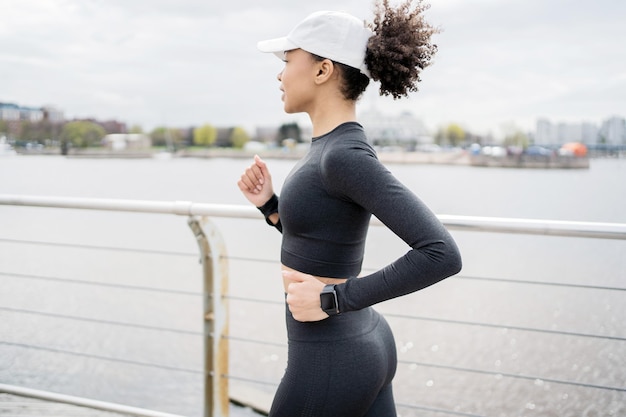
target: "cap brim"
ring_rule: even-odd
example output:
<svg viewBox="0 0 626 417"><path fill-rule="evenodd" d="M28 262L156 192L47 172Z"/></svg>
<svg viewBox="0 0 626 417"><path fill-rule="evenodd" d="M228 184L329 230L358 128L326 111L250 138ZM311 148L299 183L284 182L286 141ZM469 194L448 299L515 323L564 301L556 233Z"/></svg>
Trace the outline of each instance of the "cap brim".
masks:
<svg viewBox="0 0 626 417"><path fill-rule="evenodd" d="M291 50L298 49L298 46L284 37L257 42L257 47L261 52L268 53L272 53L280 58L284 58L284 52Z"/></svg>

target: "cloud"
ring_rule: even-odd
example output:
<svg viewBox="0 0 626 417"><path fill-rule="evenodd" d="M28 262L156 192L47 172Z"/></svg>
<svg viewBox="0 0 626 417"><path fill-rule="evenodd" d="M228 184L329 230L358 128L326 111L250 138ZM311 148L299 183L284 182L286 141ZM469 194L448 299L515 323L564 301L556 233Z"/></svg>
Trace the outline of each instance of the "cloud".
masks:
<svg viewBox="0 0 626 417"><path fill-rule="evenodd" d="M439 49L435 64L425 72L423 89L410 103L396 104L394 108L418 109L430 125L455 121L484 131L497 126L499 122L516 121L523 127L531 130L537 117L544 116L574 120L600 120L616 112L623 112L626 96L616 97L606 86L626 65L626 57L618 51L624 48L619 44L626 35L626 30L618 17L626 12L625 4L606 1L600 1L592 5L574 1L558 0L549 2L529 1L462 1L454 1L439 9L433 7L434 20L442 23L444 30L437 38ZM623 91L623 81L613 81L611 85Z"/></svg>
<svg viewBox="0 0 626 417"><path fill-rule="evenodd" d="M218 2L194 0L2 0L0 13L4 18L0 30L0 101L12 101L31 106L53 103L64 110L69 117L115 118L149 128L165 123L184 127L208 122L217 125L274 125L293 120L306 123L306 115L284 115L276 76L283 64L272 56L256 52L256 41L285 34L303 16L318 9L343 9L371 21L373 3L356 0L339 1L323 0L305 4L284 0ZM374 85L362 100L361 107L377 106L387 112L412 111L432 129L445 122L456 122L484 132L499 124L512 121L530 129L538 116L594 120L623 112L626 103L624 71L626 61L620 44L626 33L621 16L626 15L626 3L603 0L591 4L572 0L507 0L433 0L427 17L445 30L435 38L440 48L433 66L424 72L420 92L401 102L377 97Z"/></svg>

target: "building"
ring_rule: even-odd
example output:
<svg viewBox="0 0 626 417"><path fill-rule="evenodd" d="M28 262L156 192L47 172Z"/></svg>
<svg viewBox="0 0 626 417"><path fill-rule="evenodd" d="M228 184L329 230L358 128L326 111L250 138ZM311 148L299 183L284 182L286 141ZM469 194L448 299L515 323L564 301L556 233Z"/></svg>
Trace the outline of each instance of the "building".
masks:
<svg viewBox="0 0 626 417"><path fill-rule="evenodd" d="M536 124L535 141L535 145L548 146L559 146L569 142L579 142L590 145L596 144L598 140L598 135L599 129L597 125L588 122L580 123L567 123L563 122L557 123L553 123L547 119L542 118L537 120Z"/></svg>
<svg viewBox="0 0 626 417"><path fill-rule="evenodd" d="M19 107L20 115L20 120L23 120L35 123L44 120L44 112L42 108L24 107Z"/></svg>
<svg viewBox="0 0 626 417"><path fill-rule="evenodd" d="M400 115L386 115L375 109L371 109L363 112L359 115L359 119L365 130L368 140L375 146L399 146L410 149L414 148L418 145L434 143L434 139L428 132L423 122L412 114L408 112L401 113Z"/></svg>
<svg viewBox="0 0 626 417"><path fill-rule="evenodd" d="M279 130L276 126L269 127L263 126L265 127L256 127L255 136L256 141L268 144L273 144L277 142L278 132L279 134Z"/></svg>
<svg viewBox="0 0 626 417"><path fill-rule="evenodd" d="M111 134L120 133L127 133L127 128L126 123L117 121L118 120L113 120L103 121L99 122L95 120L89 120L98 124L104 128L106 132Z"/></svg>
<svg viewBox="0 0 626 417"><path fill-rule="evenodd" d="M50 122L55 123L59 123L64 121L65 120L64 113L60 110L52 106L48 105L47 105L42 108L42 109L44 113L44 119Z"/></svg>
<svg viewBox="0 0 626 417"><path fill-rule="evenodd" d="M599 129L597 125L593 123L588 122L584 122L581 127L582 133L582 138L581 142L590 145L596 144L599 139Z"/></svg>
<svg viewBox="0 0 626 417"><path fill-rule="evenodd" d="M13 103L0 103L0 120L9 121L20 120L20 110L19 106Z"/></svg>
<svg viewBox="0 0 626 417"><path fill-rule="evenodd" d="M0 120L7 121L17 121L22 120L36 123L46 120L52 122L64 122L64 117L63 112L51 106L37 107L20 106L14 103L0 103Z"/></svg>
<svg viewBox="0 0 626 417"><path fill-rule="evenodd" d="M536 145L548 145L556 142L556 134L554 125L547 119L541 118L536 121L536 127L535 138L534 140Z"/></svg>
<svg viewBox="0 0 626 417"><path fill-rule="evenodd" d="M610 145L626 145L626 119L619 117L615 116L606 120L602 125L599 136L600 136L600 143Z"/></svg>
<svg viewBox="0 0 626 417"><path fill-rule="evenodd" d="M108 148L115 151L132 150L143 150L148 149L152 146L152 142L149 136L144 134L107 134L102 140L103 145Z"/></svg>

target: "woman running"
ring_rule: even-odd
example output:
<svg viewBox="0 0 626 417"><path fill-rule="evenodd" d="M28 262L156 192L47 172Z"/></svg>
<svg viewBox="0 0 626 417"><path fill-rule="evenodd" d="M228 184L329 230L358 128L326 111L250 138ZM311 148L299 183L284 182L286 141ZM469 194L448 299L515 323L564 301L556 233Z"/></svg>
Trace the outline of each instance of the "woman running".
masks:
<svg viewBox="0 0 626 417"><path fill-rule="evenodd" d="M314 126L311 148L286 178L279 198L274 192L271 175L266 163L257 156L237 183L244 196L264 214L267 222L282 233L281 259L286 305L288 343L288 364L269 413L273 417L394 417L396 413L391 384L397 367L396 348L392 333L385 319L370 306L420 290L461 271L461 258L454 240L429 208L389 172L379 161L356 117L356 103L372 79L380 82L380 93L398 98L417 90L421 70L428 66L437 47L429 42L436 30L424 20L423 13L427 6L419 2L414 8L410 0L395 8L385 0L377 5L375 19L369 26L347 13L328 11L314 13L298 24L286 37L258 43L260 51L274 53L286 62L278 76L285 113L306 112ZM409 246L409 251L392 263L373 273L360 276L368 226L372 213Z"/></svg>

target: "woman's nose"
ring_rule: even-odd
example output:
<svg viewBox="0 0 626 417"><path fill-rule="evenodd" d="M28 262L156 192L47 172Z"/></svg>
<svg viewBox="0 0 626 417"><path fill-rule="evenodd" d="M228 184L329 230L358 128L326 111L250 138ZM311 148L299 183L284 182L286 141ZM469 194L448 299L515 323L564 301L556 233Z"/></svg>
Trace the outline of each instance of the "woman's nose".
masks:
<svg viewBox="0 0 626 417"><path fill-rule="evenodd" d="M282 81L282 71L277 74L277 79L278 81Z"/></svg>

